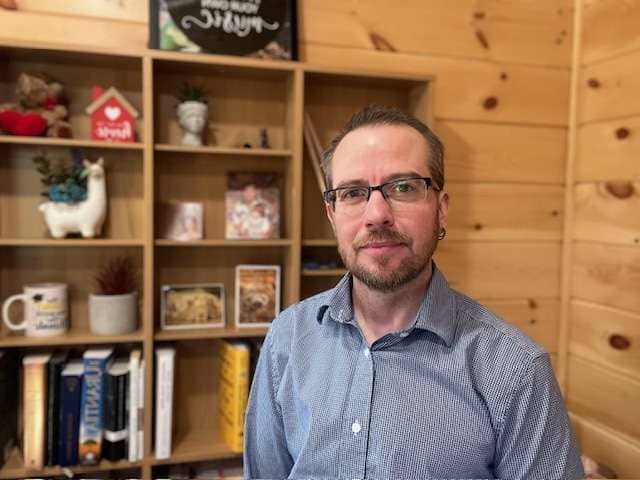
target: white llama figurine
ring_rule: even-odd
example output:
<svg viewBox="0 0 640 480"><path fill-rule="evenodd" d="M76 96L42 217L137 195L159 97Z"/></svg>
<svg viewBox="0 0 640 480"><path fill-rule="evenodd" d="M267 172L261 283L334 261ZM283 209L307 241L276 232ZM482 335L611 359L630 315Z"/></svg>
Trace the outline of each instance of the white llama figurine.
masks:
<svg viewBox="0 0 640 480"><path fill-rule="evenodd" d="M106 188L105 175L102 157L97 162L91 163L85 159L83 163L89 170L87 182L87 199L81 202L70 204L49 201L40 205L39 209L43 212L45 221L53 238L63 238L69 233L80 233L85 238L91 238L100 234L106 215Z"/></svg>

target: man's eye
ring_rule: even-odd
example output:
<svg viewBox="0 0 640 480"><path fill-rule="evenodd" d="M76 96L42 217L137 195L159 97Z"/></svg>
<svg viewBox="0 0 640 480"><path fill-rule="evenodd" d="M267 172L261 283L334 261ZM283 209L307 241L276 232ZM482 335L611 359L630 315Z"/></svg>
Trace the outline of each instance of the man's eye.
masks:
<svg viewBox="0 0 640 480"><path fill-rule="evenodd" d="M366 189L352 188L354 189L345 189L340 192L340 199L345 200L354 200L366 197Z"/></svg>
<svg viewBox="0 0 640 480"><path fill-rule="evenodd" d="M393 184L393 191L396 193L409 193L415 190L415 187L409 182L399 182Z"/></svg>

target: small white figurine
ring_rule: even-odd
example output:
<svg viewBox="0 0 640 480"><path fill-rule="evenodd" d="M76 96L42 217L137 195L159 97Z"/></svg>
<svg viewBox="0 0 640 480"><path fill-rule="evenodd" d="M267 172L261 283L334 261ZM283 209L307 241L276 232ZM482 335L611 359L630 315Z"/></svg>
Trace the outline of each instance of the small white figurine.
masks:
<svg viewBox="0 0 640 480"><path fill-rule="evenodd" d="M177 112L179 123L183 130L183 136L181 140L181 144L187 146L203 146L202 133L207 122L208 112L208 104L197 101L187 101L178 105Z"/></svg>
<svg viewBox="0 0 640 480"><path fill-rule="evenodd" d="M91 163L85 159L83 163L89 170L87 181L87 199L78 203L70 204L49 201L40 205L39 209L43 212L45 221L53 238L63 238L69 233L80 233L85 238L91 238L100 235L106 215L106 184L103 163L102 157L97 162Z"/></svg>

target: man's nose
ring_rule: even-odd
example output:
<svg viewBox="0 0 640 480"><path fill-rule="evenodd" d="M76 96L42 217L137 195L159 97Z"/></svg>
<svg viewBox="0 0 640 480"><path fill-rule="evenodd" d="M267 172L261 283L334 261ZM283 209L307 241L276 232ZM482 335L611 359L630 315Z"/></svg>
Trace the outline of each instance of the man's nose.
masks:
<svg viewBox="0 0 640 480"><path fill-rule="evenodd" d="M393 225L393 213L389 202L383 196L381 191L377 190L371 192L371 194L366 206L364 214L364 221L367 226L382 225Z"/></svg>

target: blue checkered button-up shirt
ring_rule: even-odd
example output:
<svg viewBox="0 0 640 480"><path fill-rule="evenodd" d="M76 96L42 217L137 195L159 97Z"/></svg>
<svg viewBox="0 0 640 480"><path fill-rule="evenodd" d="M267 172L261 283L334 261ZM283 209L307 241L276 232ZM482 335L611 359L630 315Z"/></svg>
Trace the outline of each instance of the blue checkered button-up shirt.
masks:
<svg viewBox="0 0 640 480"><path fill-rule="evenodd" d="M369 348L353 315L350 274L344 277L335 288L290 307L276 318L265 340L253 382L246 416L244 461L246 478L460 478L551 479L584 477L580 456L548 354L520 331L500 319L479 304L450 288L434 264L434 274L412 327L383 336Z"/></svg>

